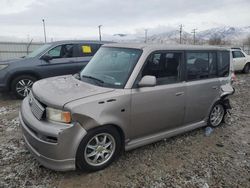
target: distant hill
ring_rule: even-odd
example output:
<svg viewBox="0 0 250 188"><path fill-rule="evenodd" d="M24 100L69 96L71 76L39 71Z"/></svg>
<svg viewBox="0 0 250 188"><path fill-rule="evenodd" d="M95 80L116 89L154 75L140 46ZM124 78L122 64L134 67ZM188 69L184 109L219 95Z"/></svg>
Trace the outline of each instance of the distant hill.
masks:
<svg viewBox="0 0 250 188"><path fill-rule="evenodd" d="M221 38L222 40L234 43L240 43L249 36L250 36L250 26L244 27L239 27L224 26L220 27L217 27L202 31L196 33L196 40L205 43L211 38L216 37L214 36ZM179 37L180 35L178 30L176 29L167 29L169 30L163 32L157 33L154 31L157 34L149 35L148 37L148 41L154 43L178 43L179 41ZM139 42L143 42L145 39L142 33L141 35L135 34L125 34L121 36L123 37L115 36L117 37L109 37L111 41L112 40L123 42L128 42L132 41ZM193 34L184 30L182 34L182 39L183 43L192 43L193 41ZM150 29L149 32L150 34Z"/></svg>
<svg viewBox="0 0 250 188"><path fill-rule="evenodd" d="M242 41L248 37L246 36L250 36L250 26L242 27L223 26L219 27L215 27L210 29L196 32L196 38L197 42L203 44L208 42L210 38L217 37L221 38L223 40L233 44L242 44ZM160 27L152 28L148 30L148 41L154 43L179 43L179 33L178 28L168 27L162 26ZM111 35L112 34L103 34L103 39L106 40L120 42L145 42L144 31L142 28L139 32L134 33L136 34L123 33L119 33ZM185 44L193 44L193 33L183 30L182 37L182 42ZM0 36L0 41L23 42L27 42L27 38L20 38L13 36ZM89 39L98 40L98 36L94 36L90 38L79 38L81 37L73 38L57 38L54 40L77 39ZM34 42L43 41L43 37L39 36L32 36Z"/></svg>
<svg viewBox="0 0 250 188"><path fill-rule="evenodd" d="M245 38L249 35L250 35L250 26L244 27L231 27L225 26L223 27L218 27L210 29L197 33L197 37L202 39L204 40L208 40L215 35L219 36L220 37L225 40L241 40Z"/></svg>

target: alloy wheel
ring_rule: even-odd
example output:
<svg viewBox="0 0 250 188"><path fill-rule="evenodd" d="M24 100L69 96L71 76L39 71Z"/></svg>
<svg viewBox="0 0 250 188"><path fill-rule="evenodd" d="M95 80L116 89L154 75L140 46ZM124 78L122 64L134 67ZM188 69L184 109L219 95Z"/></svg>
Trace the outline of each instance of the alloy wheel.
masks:
<svg viewBox="0 0 250 188"><path fill-rule="evenodd" d="M215 127L219 125L222 121L225 113L225 109L224 108L221 104L218 104L214 106L212 111L210 115L210 121L211 125Z"/></svg>
<svg viewBox="0 0 250 188"><path fill-rule="evenodd" d="M25 97L28 95L34 82L32 80L28 79L22 79L18 81L16 85L16 91L20 96Z"/></svg>
<svg viewBox="0 0 250 188"><path fill-rule="evenodd" d="M107 133L100 133L91 138L90 140L87 144L85 148L84 155L86 161L89 165L96 166L100 166L106 163L112 157L114 153L116 148L116 144L115 140L113 136Z"/></svg>

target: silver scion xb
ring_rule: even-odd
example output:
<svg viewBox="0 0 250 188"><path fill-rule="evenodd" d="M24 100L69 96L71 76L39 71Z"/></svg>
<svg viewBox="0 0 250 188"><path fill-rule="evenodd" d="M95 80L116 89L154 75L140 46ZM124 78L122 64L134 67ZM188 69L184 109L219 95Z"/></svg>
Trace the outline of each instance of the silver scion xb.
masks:
<svg viewBox="0 0 250 188"><path fill-rule="evenodd" d="M225 113L230 106L228 96L233 94L234 90L231 85L232 58L228 49L216 47L192 46L180 46L140 44L108 44L101 47L84 69L77 75L60 76L41 80L34 84L30 93L23 101L20 113L20 120L24 139L28 148L43 166L56 170L69 170L76 169L94 171L105 168L125 150L129 150L207 125L217 127L223 121Z"/></svg>

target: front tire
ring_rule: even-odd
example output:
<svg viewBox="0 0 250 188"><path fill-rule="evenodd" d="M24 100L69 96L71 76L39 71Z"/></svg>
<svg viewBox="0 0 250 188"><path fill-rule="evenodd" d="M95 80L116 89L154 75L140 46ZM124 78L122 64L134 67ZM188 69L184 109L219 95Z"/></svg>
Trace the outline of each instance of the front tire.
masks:
<svg viewBox="0 0 250 188"><path fill-rule="evenodd" d="M35 77L28 75L23 75L19 76L13 79L13 81L11 83L11 91L15 94L17 98L22 99L26 97L29 93L31 89L33 84L37 79Z"/></svg>
<svg viewBox="0 0 250 188"><path fill-rule="evenodd" d="M218 126L223 122L225 114L226 114L226 111L224 107L221 103L219 103L219 102L215 104L212 109L209 116L208 123L209 126L216 127Z"/></svg>
<svg viewBox="0 0 250 188"><path fill-rule="evenodd" d="M243 71L243 73L248 74L250 70L250 63L247 63L244 68Z"/></svg>
<svg viewBox="0 0 250 188"><path fill-rule="evenodd" d="M120 136L118 131L114 127L110 126L102 126L89 131L85 137L83 139L79 145L76 156L76 166L79 170L84 171L97 171L105 168L113 162L120 154L122 150L121 136Z"/></svg>

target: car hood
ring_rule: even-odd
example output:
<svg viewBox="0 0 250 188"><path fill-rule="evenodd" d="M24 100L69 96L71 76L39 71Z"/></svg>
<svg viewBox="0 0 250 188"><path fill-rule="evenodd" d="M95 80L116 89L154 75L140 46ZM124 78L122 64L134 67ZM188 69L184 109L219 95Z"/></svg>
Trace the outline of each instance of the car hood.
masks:
<svg viewBox="0 0 250 188"><path fill-rule="evenodd" d="M8 64L19 63L26 62L32 60L32 58L15 58L17 59L12 59L0 61L0 64L7 64L10 65Z"/></svg>
<svg viewBox="0 0 250 188"><path fill-rule="evenodd" d="M89 84L85 82L78 80L74 77L70 75L71 76L62 76L49 78L45 79L35 82L32 88L32 92L36 99L48 106L61 109L68 103L76 100L100 94L114 91L114 89L110 88L99 87L94 85Z"/></svg>

